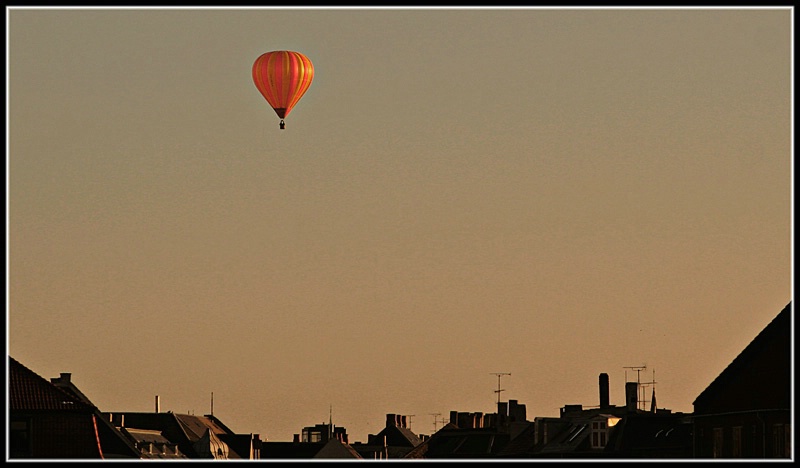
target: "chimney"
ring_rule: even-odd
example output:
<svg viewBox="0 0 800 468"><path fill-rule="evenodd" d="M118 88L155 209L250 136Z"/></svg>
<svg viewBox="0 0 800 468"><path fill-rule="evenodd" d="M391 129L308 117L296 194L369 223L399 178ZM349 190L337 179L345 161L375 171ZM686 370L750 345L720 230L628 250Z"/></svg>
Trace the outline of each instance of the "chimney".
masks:
<svg viewBox="0 0 800 468"><path fill-rule="evenodd" d="M395 414L386 414L386 427L390 427L398 425L397 424L397 415Z"/></svg>
<svg viewBox="0 0 800 468"><path fill-rule="evenodd" d="M298 434L293 434L293 443L297 444L298 443L300 442L300 435Z"/></svg>
<svg viewBox="0 0 800 468"><path fill-rule="evenodd" d="M401 418L401 426L399 427L406 428L407 428L407 417L406 415L402 415Z"/></svg>
<svg viewBox="0 0 800 468"><path fill-rule="evenodd" d="M499 402L498 405L498 416L501 418L505 418L509 415L508 408L508 402Z"/></svg>
<svg viewBox="0 0 800 468"><path fill-rule="evenodd" d="M599 376L599 388L600 408L604 409L610 407L609 396L609 377L607 373L601 373Z"/></svg>
<svg viewBox="0 0 800 468"><path fill-rule="evenodd" d="M458 425L458 412L453 410L451 410L450 413L450 423L455 424L453 425Z"/></svg>
<svg viewBox="0 0 800 468"><path fill-rule="evenodd" d="M155 411L156 413L160 413L160 398L157 394L155 397Z"/></svg>
<svg viewBox="0 0 800 468"><path fill-rule="evenodd" d="M51 377L50 382L54 384L65 383L70 383L71 379L71 373L60 373L60 377L52 378Z"/></svg>
<svg viewBox="0 0 800 468"><path fill-rule="evenodd" d="M114 425L118 427L124 427L124 414L115 414L111 413L113 414L109 414L110 422Z"/></svg>
<svg viewBox="0 0 800 468"><path fill-rule="evenodd" d="M511 422L515 421L522 422L527 420L526 404L519 404L517 400L509 400L509 414Z"/></svg>
<svg viewBox="0 0 800 468"><path fill-rule="evenodd" d="M638 382L626 382L625 386L626 394L626 407L627 411L632 412L636 412L638 405Z"/></svg>
<svg viewBox="0 0 800 468"><path fill-rule="evenodd" d="M497 424L497 415L495 414L489 413L484 415L484 420L483 427L490 428L495 427Z"/></svg>

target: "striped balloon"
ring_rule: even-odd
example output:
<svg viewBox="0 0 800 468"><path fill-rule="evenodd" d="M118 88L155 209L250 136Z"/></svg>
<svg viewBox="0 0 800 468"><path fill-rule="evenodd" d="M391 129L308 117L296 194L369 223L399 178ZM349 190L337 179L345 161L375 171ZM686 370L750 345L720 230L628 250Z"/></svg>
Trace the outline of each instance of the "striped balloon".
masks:
<svg viewBox="0 0 800 468"><path fill-rule="evenodd" d="M271 51L263 54L256 59L253 65L252 74L255 85L272 108L281 119L287 117L291 111L310 86L314 75L314 69L310 60L303 54L291 51ZM281 120L281 128L283 128L283 120Z"/></svg>

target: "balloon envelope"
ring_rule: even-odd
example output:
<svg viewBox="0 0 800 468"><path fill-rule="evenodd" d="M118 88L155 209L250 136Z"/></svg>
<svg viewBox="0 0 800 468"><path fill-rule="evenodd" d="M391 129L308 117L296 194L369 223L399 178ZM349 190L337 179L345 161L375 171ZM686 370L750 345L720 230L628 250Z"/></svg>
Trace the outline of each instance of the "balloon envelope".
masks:
<svg viewBox="0 0 800 468"><path fill-rule="evenodd" d="M310 86L314 75L314 69L310 60L303 54L291 51L272 51L263 54L256 59L253 65L252 74L255 85L272 108L281 119L287 117L291 111Z"/></svg>

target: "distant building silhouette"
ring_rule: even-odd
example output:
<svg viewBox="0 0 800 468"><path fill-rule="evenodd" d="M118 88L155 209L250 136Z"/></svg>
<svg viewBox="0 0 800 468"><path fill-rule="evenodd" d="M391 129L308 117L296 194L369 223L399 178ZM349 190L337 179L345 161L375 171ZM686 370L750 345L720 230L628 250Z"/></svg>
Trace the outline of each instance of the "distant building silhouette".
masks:
<svg viewBox="0 0 800 468"><path fill-rule="evenodd" d="M496 413L450 411L449 422L429 436L415 434L408 426L408 416L392 413L386 414L386 426L377 434L368 434L367 443L349 443L346 428L327 423L304 427L290 443L261 440L259 434L236 434L212 414L200 416L162 412L156 395L154 412L102 412L76 386L68 372L48 381L9 356L9 400L8 452L10 459L189 459L226 460L335 459L577 459L581 458L636 459L739 458L743 459L792 458L791 406L792 376L791 345L792 305L791 301L695 399L693 414L676 413L657 406L654 386L648 402L646 383L625 381L625 402L618 406L610 403L608 374L602 372L598 378L599 406L568 404L559 409L559 417L536 417L529 422L525 405L516 400L498 401Z"/></svg>
<svg viewBox="0 0 800 468"><path fill-rule="evenodd" d="M429 459L479 459L496 458L507 444L527 427L529 423L526 419L526 408L524 404L519 404L517 400L510 400L506 402L497 402L497 413L468 412L450 411L450 422L406 454L406 458Z"/></svg>
<svg viewBox="0 0 800 468"><path fill-rule="evenodd" d="M599 407L585 407L580 404L570 404L561 408L559 417L536 417L497 454L499 458L571 459L590 458L691 458L691 425L687 415L653 407L648 411L640 410L638 400L639 382L626 382L625 406L611 406L609 399L609 381L607 373L600 373L599 378Z"/></svg>
<svg viewBox="0 0 800 468"><path fill-rule="evenodd" d="M9 356L10 370L10 438L12 443L11 458L113 459L258 459L259 434L236 434L213 415L198 416L160 411L158 396L154 413L125 412L103 413L75 386L70 373L62 373L48 382Z"/></svg>

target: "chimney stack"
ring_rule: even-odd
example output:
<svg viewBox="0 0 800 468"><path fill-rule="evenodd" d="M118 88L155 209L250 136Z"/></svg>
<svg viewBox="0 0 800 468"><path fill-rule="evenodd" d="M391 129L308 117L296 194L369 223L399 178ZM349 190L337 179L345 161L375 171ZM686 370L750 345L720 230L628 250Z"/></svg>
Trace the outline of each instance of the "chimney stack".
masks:
<svg viewBox="0 0 800 468"><path fill-rule="evenodd" d="M71 373L60 373L60 377L50 379L50 382L54 384L65 383L70 383L71 379Z"/></svg>
<svg viewBox="0 0 800 468"><path fill-rule="evenodd" d="M599 376L599 388L600 408L607 408L610 406L609 397L609 377L607 373L601 373Z"/></svg>
<svg viewBox="0 0 800 468"><path fill-rule="evenodd" d="M638 407L638 382L626 382L625 388L626 390L626 407L627 411L631 412L635 412Z"/></svg>

